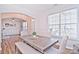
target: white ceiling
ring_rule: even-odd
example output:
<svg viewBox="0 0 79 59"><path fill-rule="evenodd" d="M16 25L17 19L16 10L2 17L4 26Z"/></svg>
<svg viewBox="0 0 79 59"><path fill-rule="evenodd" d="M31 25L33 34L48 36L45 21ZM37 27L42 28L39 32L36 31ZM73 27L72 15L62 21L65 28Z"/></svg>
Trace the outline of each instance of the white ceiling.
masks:
<svg viewBox="0 0 79 59"><path fill-rule="evenodd" d="M2 8L6 11L4 8L8 9L12 9L15 10L13 9L20 11L19 10L28 10L32 12L36 12L40 11L38 12L44 11L51 8L55 6L54 4L2 4L4 5L0 5L0 8ZM15 8L16 8L17 9L15 9ZM19 8L20 9L18 9L18 8Z"/></svg>
<svg viewBox="0 0 79 59"><path fill-rule="evenodd" d="M55 4L4 4L0 5L0 12L22 12L27 14L32 15L46 11L52 8L54 8Z"/></svg>
<svg viewBox="0 0 79 59"><path fill-rule="evenodd" d="M68 7L68 4L62 5L63 4L1 4L0 7L0 12L21 12L31 16L34 16L40 13L47 12L49 10L53 9L53 11L57 9L62 7L63 6L63 7L66 6ZM72 4L72 6L73 6L73 5Z"/></svg>

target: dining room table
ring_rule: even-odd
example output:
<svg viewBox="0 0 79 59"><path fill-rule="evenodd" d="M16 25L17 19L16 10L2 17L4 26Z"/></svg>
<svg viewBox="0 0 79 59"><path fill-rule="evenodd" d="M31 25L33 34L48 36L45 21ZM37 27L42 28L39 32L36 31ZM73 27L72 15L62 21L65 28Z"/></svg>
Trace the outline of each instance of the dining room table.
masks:
<svg viewBox="0 0 79 59"><path fill-rule="evenodd" d="M33 37L32 35L29 35L25 36L21 36L21 40L22 38L24 42L36 50L44 54L45 51L55 44L58 43L58 39L57 38L53 38L42 36L36 35L38 36Z"/></svg>

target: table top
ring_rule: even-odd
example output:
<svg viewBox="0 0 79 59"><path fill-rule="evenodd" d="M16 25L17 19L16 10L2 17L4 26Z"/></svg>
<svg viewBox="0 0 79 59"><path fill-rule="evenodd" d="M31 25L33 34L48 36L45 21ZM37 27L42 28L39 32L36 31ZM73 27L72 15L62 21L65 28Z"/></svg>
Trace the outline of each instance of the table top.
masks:
<svg viewBox="0 0 79 59"><path fill-rule="evenodd" d="M22 36L21 38L27 43L36 49L43 53L44 51L45 50L53 45L57 42L58 42L58 39L56 38L51 39L51 38L40 36L35 37L31 36Z"/></svg>
<svg viewBox="0 0 79 59"><path fill-rule="evenodd" d="M37 51L25 43L23 42L16 42L15 45L22 54L42 54L38 51Z"/></svg>

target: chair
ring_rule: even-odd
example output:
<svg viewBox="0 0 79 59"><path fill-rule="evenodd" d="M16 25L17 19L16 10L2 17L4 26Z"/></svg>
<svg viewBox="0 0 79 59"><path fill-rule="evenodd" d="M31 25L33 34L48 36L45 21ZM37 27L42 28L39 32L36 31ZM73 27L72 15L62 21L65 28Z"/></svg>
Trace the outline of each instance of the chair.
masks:
<svg viewBox="0 0 79 59"><path fill-rule="evenodd" d="M72 54L79 54L79 44L74 44L73 47Z"/></svg>
<svg viewBox="0 0 79 59"><path fill-rule="evenodd" d="M21 36L23 36L28 35L28 34L27 30L23 30L25 31L21 31Z"/></svg>
<svg viewBox="0 0 79 59"><path fill-rule="evenodd" d="M68 38L67 36L63 36L61 39L60 41L59 39L59 49L54 48L53 46L45 51L45 54L59 54L64 53L66 46Z"/></svg>

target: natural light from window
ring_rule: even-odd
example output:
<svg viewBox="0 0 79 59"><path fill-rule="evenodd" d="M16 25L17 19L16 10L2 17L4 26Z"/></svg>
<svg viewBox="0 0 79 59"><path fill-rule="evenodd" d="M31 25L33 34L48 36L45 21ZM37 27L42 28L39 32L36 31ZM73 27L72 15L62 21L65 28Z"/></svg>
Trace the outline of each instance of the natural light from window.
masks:
<svg viewBox="0 0 79 59"><path fill-rule="evenodd" d="M65 11L64 11L60 13L49 15L48 18L49 31L51 32L51 35L58 36L63 36L64 34L65 33L68 37L69 35L69 38L77 39L77 23L78 25L77 20L77 9L73 9Z"/></svg>

